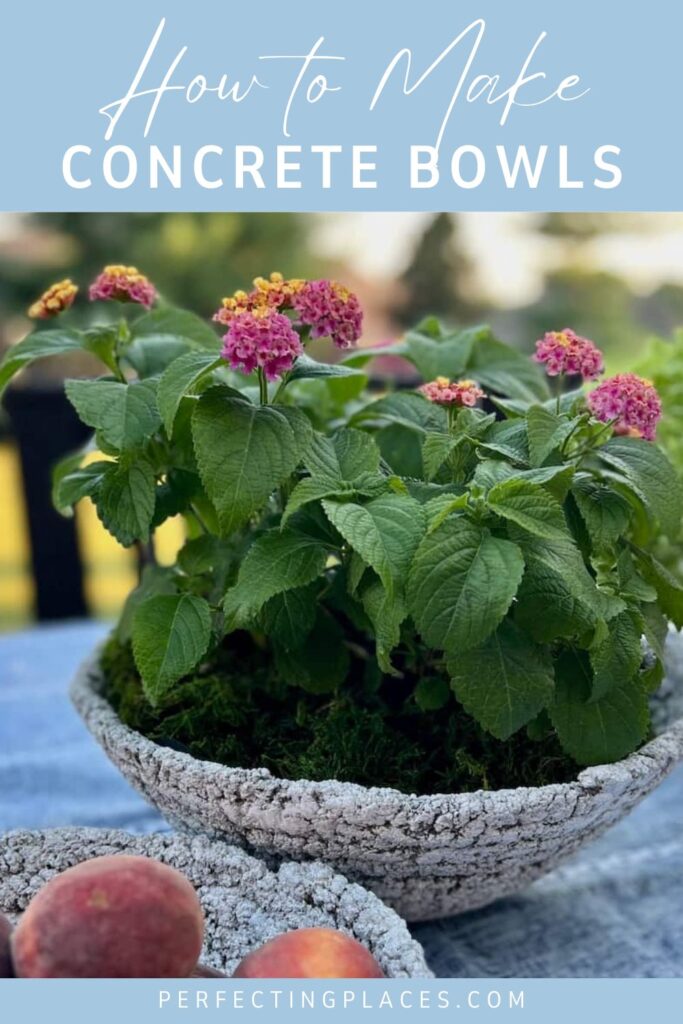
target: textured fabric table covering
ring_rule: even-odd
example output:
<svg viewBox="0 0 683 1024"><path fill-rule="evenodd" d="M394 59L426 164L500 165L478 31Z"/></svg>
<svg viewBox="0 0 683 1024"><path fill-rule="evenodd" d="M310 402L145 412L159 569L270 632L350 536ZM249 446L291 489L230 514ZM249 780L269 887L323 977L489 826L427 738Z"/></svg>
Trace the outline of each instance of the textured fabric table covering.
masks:
<svg viewBox="0 0 683 1024"><path fill-rule="evenodd" d="M439 977L683 976L683 768L679 768L662 786L617 827L517 897L459 917L413 927L413 934L424 946L430 966ZM20 827L41 828L73 824L118 827L140 832L165 829L163 820L126 783L86 731L68 701L67 688L74 669L106 631L102 624L81 624L37 629L0 637L0 831Z"/></svg>

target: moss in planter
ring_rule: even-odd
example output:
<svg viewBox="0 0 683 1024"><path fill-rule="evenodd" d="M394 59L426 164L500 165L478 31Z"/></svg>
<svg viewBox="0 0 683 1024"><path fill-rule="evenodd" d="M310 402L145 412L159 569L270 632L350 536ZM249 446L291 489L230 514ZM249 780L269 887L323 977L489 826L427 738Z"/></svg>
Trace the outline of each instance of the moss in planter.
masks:
<svg viewBox="0 0 683 1024"><path fill-rule="evenodd" d="M577 766L561 750L555 738L539 729L540 738L531 739L525 730L502 742L485 733L452 697L443 709L430 712L418 709L411 697L415 682L381 679L369 687L359 664L348 676L362 682L344 688L332 697L309 694L272 679L268 656L245 637L233 636L231 648L220 650L215 663L177 686L172 702L153 710L144 696L129 646L110 638L102 655L108 698L124 722L159 743L184 750L196 757L235 767L266 767L279 778L322 780L332 778L368 786L387 786L411 793L461 792L565 782L576 776Z"/></svg>

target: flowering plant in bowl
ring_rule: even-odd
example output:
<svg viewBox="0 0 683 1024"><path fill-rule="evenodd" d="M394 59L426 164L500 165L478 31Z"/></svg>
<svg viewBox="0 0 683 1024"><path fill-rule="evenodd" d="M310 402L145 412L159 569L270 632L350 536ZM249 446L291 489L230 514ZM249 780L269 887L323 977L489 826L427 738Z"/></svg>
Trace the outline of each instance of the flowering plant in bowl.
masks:
<svg viewBox="0 0 683 1024"><path fill-rule="evenodd" d="M677 536L681 512L680 484L654 438L662 407L652 383L628 372L605 380L600 349L569 329L546 334L528 361L479 328L452 333L429 320L387 351L411 360L430 379L414 391L369 396L362 368L374 352L360 349L335 366L314 361L307 350L314 338L327 337L342 350L354 348L361 335L362 313L357 297L339 283L268 277L224 300L211 325L192 315L159 304L155 287L134 267L110 266L90 285L89 299L147 312L80 332L65 326L36 331L9 352L0 373L3 383L29 360L79 347L96 353L107 369L98 380L67 380L66 393L82 420L93 429L98 458L78 452L55 469L55 503L66 515L80 499L91 498L104 525L123 546L145 545L168 516L183 515L188 538L172 567L148 566L102 656L110 699L124 720L153 738L206 758L242 768L265 766L281 777L327 778L427 793L565 780L580 766L616 761L637 748L649 735L648 697L660 684L667 619L683 624L683 590L648 550L660 533ZM31 306L31 316L49 320L69 311L77 286L64 280ZM590 385L551 396L542 369L559 383L566 377Z"/></svg>

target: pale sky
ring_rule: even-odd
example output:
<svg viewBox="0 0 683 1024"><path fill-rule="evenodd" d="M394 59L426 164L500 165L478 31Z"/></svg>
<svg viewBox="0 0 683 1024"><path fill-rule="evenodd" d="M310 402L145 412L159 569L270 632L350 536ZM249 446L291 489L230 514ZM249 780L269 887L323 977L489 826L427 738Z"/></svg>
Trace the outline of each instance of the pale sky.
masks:
<svg viewBox="0 0 683 1024"><path fill-rule="evenodd" d="M484 295L505 306L524 305L540 297L543 273L558 259L559 251L556 242L534 232L538 215L522 213L460 213L463 238L478 268L478 276ZM683 284L683 215L673 214L634 214L629 217L629 230L596 238L585 250L592 267L614 272L626 278L635 290L647 293L666 281ZM403 269L416 239L431 215L419 213L341 213L320 216L317 241L320 249L331 256L344 257L362 273L378 277L395 275Z"/></svg>

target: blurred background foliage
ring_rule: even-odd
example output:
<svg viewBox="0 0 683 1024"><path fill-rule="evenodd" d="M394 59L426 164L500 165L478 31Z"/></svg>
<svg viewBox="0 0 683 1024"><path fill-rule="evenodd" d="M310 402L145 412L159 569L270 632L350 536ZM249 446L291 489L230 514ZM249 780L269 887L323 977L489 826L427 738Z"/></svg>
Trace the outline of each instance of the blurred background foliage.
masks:
<svg viewBox="0 0 683 1024"><path fill-rule="evenodd" d="M372 345L393 339L428 312L456 325L489 322L501 337L530 354L536 339L547 330L569 326L593 339L606 352L609 372L634 368L655 380L667 409L660 436L683 474L683 333L672 334L683 321L683 218L676 214L234 214L0 214L0 352L31 329L24 310L47 285L69 275L83 290L107 262L135 264L154 281L166 300L210 317L223 296L274 268L290 276L335 276L357 291L366 312L364 344ZM42 619L79 614L113 615L136 577L135 556L121 550L98 523L92 508L83 508L72 525L39 507L48 483L40 452L73 447L79 428L60 394L62 376L97 374L99 367L79 360L44 361L20 376L0 416L0 628L11 628L37 615ZM166 524L158 541L161 561L172 559L182 536L178 523ZM59 554L79 557L82 577L70 589ZM82 300L72 314L87 323L95 311Z"/></svg>

